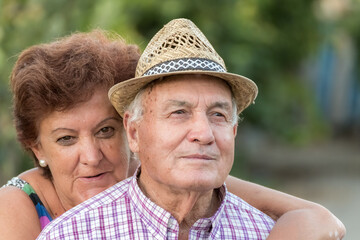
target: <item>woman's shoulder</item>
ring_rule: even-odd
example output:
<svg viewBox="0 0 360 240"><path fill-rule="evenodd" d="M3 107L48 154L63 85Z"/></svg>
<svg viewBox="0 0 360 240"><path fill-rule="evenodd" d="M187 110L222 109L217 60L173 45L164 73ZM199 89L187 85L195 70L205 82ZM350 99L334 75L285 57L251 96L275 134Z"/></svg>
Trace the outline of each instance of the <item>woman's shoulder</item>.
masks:
<svg viewBox="0 0 360 240"><path fill-rule="evenodd" d="M40 186L42 181L39 177L40 175L37 169L32 169L22 173L18 176L13 178L6 183L0 190L0 205L1 213L6 212L10 216L15 216L19 213L23 213L20 216L27 215L33 216L38 218L37 212L33 201L30 195L37 195L37 190L39 190L39 184ZM3 214L1 214L1 218L3 219ZM19 216L15 217L19 220ZM34 188L33 184L36 186Z"/></svg>
<svg viewBox="0 0 360 240"><path fill-rule="evenodd" d="M16 187L20 189L23 189L28 183L22 179L18 177L14 177L6 183L3 187L11 186Z"/></svg>
<svg viewBox="0 0 360 240"><path fill-rule="evenodd" d="M32 202L27 193L22 190L22 187L21 182L16 182L16 186L15 184L10 184L3 186L5 187L0 188L0 208L5 209L10 207L8 206L18 206L17 208L21 207L22 206L31 206L34 210L34 206ZM15 209L8 209L9 211L12 210L17 210Z"/></svg>
<svg viewBox="0 0 360 240"><path fill-rule="evenodd" d="M0 188L0 197L1 203L6 202L9 204L14 204L25 203L23 204L31 203L30 205L34 206L33 205L30 198L28 193L24 190L28 187L32 188L31 187L27 181L20 177L21 175L22 174L18 175L20 176L14 177L5 184L5 185ZM2 207L6 204L1 204L0 206Z"/></svg>
<svg viewBox="0 0 360 240"><path fill-rule="evenodd" d="M33 168L33 169L28 170L20 174L19 177L21 179L30 185L34 192L39 196L42 201L46 200L46 196L55 191L51 180L43 176L41 169L37 168Z"/></svg>
<svg viewBox="0 0 360 240"><path fill-rule="evenodd" d="M44 206L46 208L53 219L65 212L64 208L63 208L56 191L53 183L51 179L44 177L40 168L33 168L19 175L19 177L29 183L36 193Z"/></svg>
<svg viewBox="0 0 360 240"><path fill-rule="evenodd" d="M51 181L47 179L42 175L41 169L37 168L33 168L21 173L18 177L28 182L31 182L32 180L41 181L41 182L45 181Z"/></svg>
<svg viewBox="0 0 360 240"><path fill-rule="evenodd" d="M36 210L32 202L27 193L22 190L16 186L9 186L0 188L0 235L6 239L34 239L38 235L41 230Z"/></svg>

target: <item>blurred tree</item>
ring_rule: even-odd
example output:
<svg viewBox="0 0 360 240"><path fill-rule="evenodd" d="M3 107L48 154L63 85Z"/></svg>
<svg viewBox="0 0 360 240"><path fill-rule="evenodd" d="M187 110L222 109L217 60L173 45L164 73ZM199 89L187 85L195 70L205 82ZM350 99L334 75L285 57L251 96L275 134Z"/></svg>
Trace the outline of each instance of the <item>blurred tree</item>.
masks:
<svg viewBox="0 0 360 240"><path fill-rule="evenodd" d="M319 41L319 33L318 24L313 13L313 0L280 1L262 0L195 0L124 0L120 1L116 0L91 1L87 0L0 0L0 136L0 184L16 173L30 167L31 161L21 152L18 144L15 140L15 133L11 121L11 96L8 89L8 77L17 55L24 49L31 45L50 41L75 31L86 31L97 27L117 32L130 42L137 43L143 49L152 36L165 24L173 18L184 17L193 20L205 34L226 62L229 71L241 74L254 80L260 88L256 106L250 108L243 113L247 123L253 124L279 139L294 143L305 143L316 137L326 134L326 129L317 109L313 104L313 95L306 87L299 70L304 59L316 48Z"/></svg>

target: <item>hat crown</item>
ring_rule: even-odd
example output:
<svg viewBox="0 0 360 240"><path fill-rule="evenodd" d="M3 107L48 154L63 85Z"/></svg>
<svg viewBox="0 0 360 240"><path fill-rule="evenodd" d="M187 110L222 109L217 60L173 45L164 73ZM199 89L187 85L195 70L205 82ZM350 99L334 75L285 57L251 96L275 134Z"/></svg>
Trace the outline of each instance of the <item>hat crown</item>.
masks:
<svg viewBox="0 0 360 240"><path fill-rule="evenodd" d="M156 80L169 76L185 74L201 74L216 77L225 81L229 86L235 99L237 107L239 113L251 104L257 96L258 90L256 84L249 79L243 76L227 72L223 59L218 55L213 47L201 31L196 26L191 20L181 18L173 20L164 26L151 40L145 49L139 60L134 78L119 83L113 86L109 91L109 97L111 102L120 115L123 117L126 109L134 99L140 90L144 88L150 83Z"/></svg>
<svg viewBox="0 0 360 240"><path fill-rule="evenodd" d="M136 70L135 77L139 77L143 76L151 69L160 64L179 59L205 59L218 64L226 71L225 63L221 57L217 53L205 36L193 22L187 19L180 18L182 19L176 19L171 21L162 28L151 40L147 46L139 60Z"/></svg>

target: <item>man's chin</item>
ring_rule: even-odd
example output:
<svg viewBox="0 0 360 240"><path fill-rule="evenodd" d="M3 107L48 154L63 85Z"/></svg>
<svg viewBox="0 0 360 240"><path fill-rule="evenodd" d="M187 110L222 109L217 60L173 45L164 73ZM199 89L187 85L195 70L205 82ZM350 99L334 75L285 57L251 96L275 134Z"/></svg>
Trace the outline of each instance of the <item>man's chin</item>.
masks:
<svg viewBox="0 0 360 240"><path fill-rule="evenodd" d="M178 185L178 188L179 187L190 192L207 192L220 187L223 185L224 181L222 182L218 181L214 181L214 179L187 179L187 181L185 181L181 184Z"/></svg>

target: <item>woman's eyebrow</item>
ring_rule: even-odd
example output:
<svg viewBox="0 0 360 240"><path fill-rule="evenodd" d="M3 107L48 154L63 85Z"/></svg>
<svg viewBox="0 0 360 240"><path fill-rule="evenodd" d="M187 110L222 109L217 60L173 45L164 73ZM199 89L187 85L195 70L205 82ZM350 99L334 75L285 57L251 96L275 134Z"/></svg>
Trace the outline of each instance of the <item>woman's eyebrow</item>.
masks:
<svg viewBox="0 0 360 240"><path fill-rule="evenodd" d="M117 117L108 117L98 123L94 128L95 129L102 125L103 124L110 120L113 120L117 122L121 122L122 120L121 118Z"/></svg>
<svg viewBox="0 0 360 240"><path fill-rule="evenodd" d="M117 117L108 117L104 119L98 123L97 123L93 129L96 129L97 128L106 122L110 120L115 120L113 121L121 122L122 120L121 118ZM76 130L69 128L64 127L60 127L58 128L57 128L51 131L51 134L53 134L59 131L67 131L76 133Z"/></svg>

